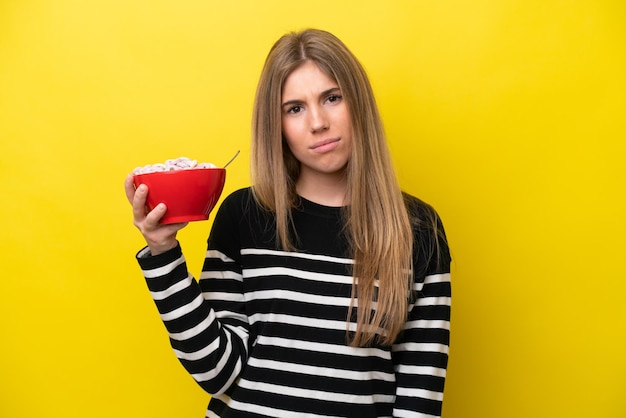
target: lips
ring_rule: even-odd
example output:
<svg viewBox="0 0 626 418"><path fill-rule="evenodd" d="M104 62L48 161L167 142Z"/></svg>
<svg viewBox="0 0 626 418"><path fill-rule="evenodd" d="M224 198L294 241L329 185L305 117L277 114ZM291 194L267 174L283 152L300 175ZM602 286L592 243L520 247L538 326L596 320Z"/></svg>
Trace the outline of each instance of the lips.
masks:
<svg viewBox="0 0 626 418"><path fill-rule="evenodd" d="M310 147L311 150L318 153L324 153L330 151L334 149L338 146L340 139L341 138L331 138L333 139L328 139L317 142Z"/></svg>

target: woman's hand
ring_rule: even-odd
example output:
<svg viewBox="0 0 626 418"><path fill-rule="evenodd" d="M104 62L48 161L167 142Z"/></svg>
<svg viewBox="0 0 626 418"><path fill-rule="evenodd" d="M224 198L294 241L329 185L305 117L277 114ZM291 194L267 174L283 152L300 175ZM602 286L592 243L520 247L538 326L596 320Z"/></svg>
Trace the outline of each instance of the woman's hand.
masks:
<svg viewBox="0 0 626 418"><path fill-rule="evenodd" d="M159 222L166 212L167 208L163 203L158 204L153 210L148 212L146 205L146 199L148 192L148 187L142 184L135 190L132 175L128 175L125 181L125 190L127 198L133 209L133 223L140 230L153 256L169 250L177 246L177 242L176 235L178 231L187 225L187 223L165 224L160 224Z"/></svg>

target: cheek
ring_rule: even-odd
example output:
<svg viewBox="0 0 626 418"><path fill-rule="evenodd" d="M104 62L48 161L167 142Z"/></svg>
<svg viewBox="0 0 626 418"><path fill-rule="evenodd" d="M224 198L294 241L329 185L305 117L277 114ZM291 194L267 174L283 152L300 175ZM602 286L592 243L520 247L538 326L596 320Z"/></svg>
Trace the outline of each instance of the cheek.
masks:
<svg viewBox="0 0 626 418"><path fill-rule="evenodd" d="M288 148L293 154L294 142L293 140L294 138L293 132L289 124L284 124L283 122L282 129L283 146Z"/></svg>
<svg viewBox="0 0 626 418"><path fill-rule="evenodd" d="M302 135L300 134L301 130L299 124L295 121L282 121L282 132L283 136L287 142L291 147L291 144L295 144L298 140L298 138Z"/></svg>
<svg viewBox="0 0 626 418"><path fill-rule="evenodd" d="M281 121L281 125L283 136L284 137L286 138L291 136L291 125L288 120L282 119Z"/></svg>
<svg viewBox="0 0 626 418"><path fill-rule="evenodd" d="M344 106L341 111L336 113L333 122L336 127L340 127L345 133L351 134L352 130L352 126L351 117L347 106Z"/></svg>

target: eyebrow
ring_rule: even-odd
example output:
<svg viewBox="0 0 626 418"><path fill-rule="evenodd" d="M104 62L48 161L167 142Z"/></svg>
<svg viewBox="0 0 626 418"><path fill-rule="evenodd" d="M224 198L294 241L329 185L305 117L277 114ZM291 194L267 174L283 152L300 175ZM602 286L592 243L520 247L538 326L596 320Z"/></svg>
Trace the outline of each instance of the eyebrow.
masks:
<svg viewBox="0 0 626 418"><path fill-rule="evenodd" d="M323 97L332 93L340 92L341 91L339 87L334 87L329 89L328 89L321 92L319 96ZM280 107L284 107L292 105L296 105L302 103L302 101L298 99L293 99L295 100L291 100L284 102Z"/></svg>

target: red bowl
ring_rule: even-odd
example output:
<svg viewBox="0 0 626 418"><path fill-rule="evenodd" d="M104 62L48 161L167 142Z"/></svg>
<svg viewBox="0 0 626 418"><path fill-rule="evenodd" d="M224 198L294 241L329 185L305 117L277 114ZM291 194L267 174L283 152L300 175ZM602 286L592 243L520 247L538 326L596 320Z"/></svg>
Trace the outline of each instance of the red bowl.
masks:
<svg viewBox="0 0 626 418"><path fill-rule="evenodd" d="M195 168L172 171L141 174L134 175L134 184L136 189L140 184L144 184L148 187L147 206L151 211L158 203L164 203L168 210L160 222L166 224L195 221L207 220L211 211L216 204L222 192L225 181L226 170L222 168Z"/></svg>

